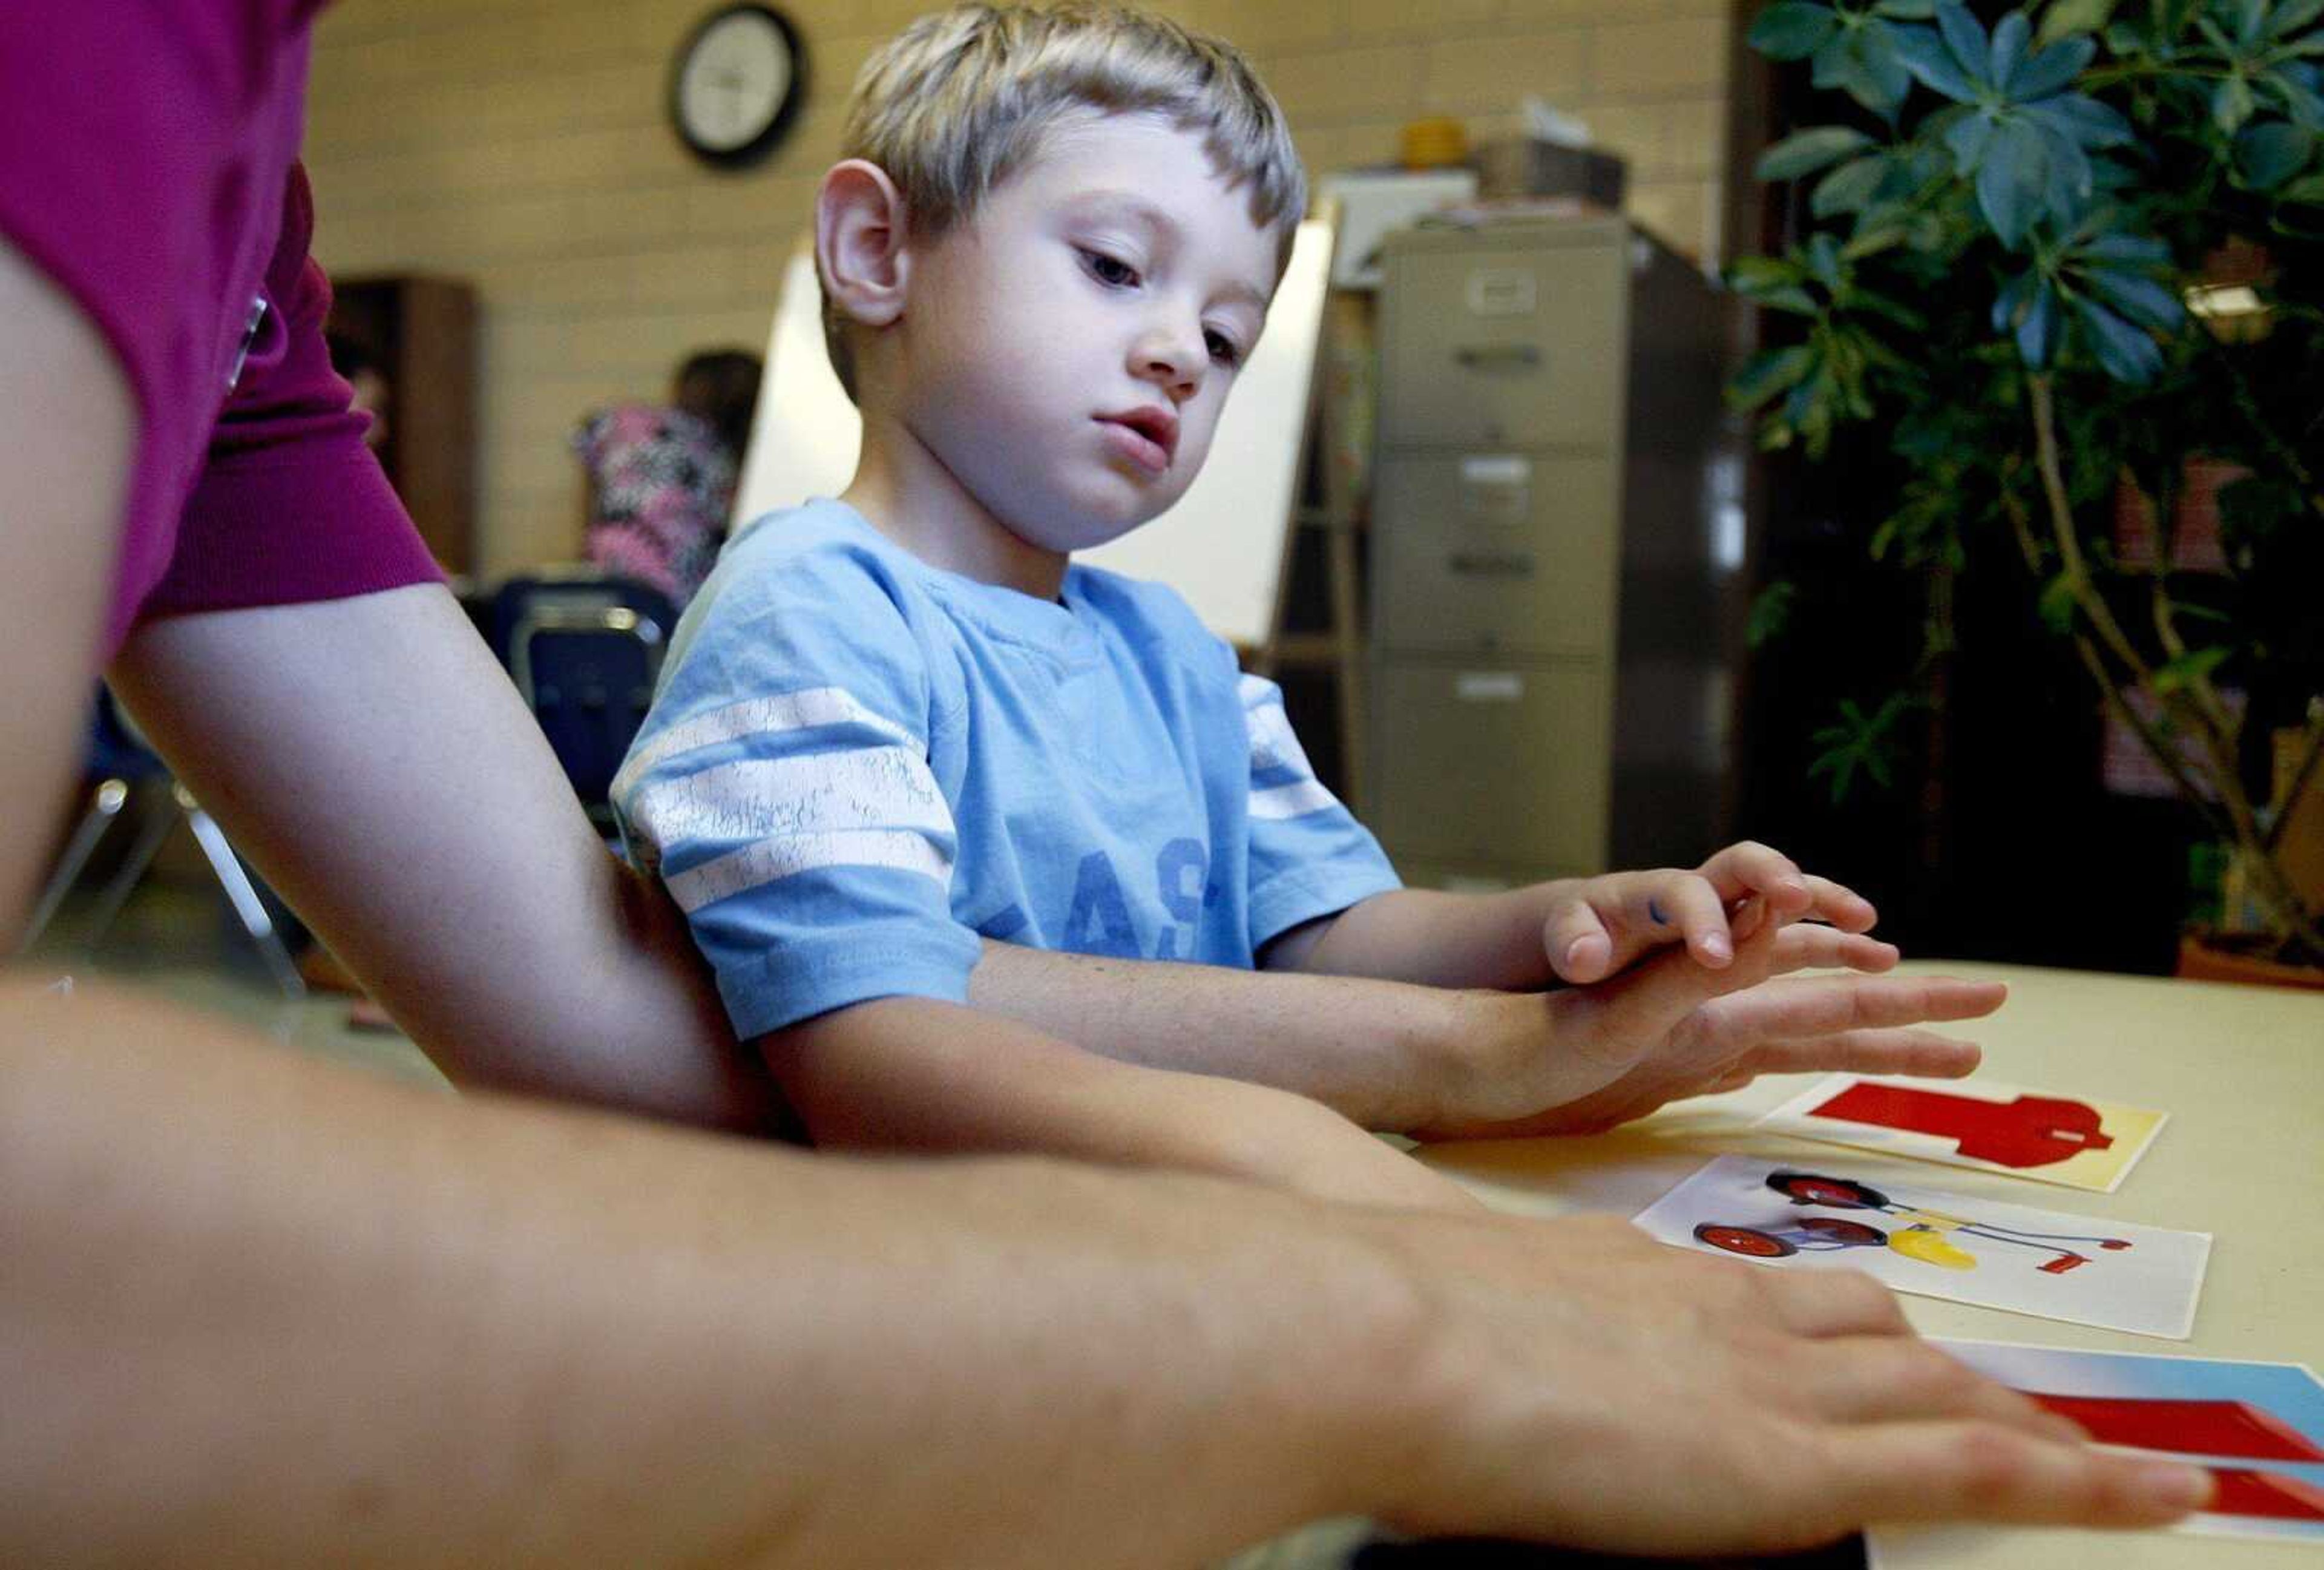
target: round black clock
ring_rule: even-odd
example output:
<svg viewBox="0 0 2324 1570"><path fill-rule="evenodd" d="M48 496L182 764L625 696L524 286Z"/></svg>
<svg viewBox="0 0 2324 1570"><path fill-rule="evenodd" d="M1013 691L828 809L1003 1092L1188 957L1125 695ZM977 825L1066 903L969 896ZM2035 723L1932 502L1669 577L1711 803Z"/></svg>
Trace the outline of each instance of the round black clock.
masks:
<svg viewBox="0 0 2324 1570"><path fill-rule="evenodd" d="M689 150L705 161L723 166L739 166L760 160L780 141L805 95L805 58L797 32L784 16L763 4L722 5L696 27L678 51L671 78L669 108L674 127Z"/></svg>

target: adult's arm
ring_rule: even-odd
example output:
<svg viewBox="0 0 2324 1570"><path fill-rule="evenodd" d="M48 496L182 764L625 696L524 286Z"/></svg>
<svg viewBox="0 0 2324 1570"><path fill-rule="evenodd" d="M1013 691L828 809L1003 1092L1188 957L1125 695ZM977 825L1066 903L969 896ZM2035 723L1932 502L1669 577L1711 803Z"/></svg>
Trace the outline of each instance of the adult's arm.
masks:
<svg viewBox="0 0 2324 1570"><path fill-rule="evenodd" d="M765 1072L737 1044L678 915L658 891L607 854L516 690L446 590L428 584L329 602L176 616L152 622L132 635L108 675L139 723L245 854L441 1068L463 1085L546 1094L715 1128L765 1130L775 1103Z"/></svg>

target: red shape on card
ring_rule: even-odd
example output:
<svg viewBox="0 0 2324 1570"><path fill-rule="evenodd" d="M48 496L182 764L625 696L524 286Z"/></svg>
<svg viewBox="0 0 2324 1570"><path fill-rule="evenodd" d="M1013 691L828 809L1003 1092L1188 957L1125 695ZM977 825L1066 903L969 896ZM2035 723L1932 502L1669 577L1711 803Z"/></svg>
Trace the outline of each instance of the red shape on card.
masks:
<svg viewBox="0 0 2324 1570"><path fill-rule="evenodd" d="M2043 1407L2071 1420L2099 1443L2179 1453L2281 1462L2324 1463L2324 1451L2297 1429L2264 1408L2238 1400L2118 1398L2026 1392Z"/></svg>
<svg viewBox="0 0 2324 1570"><path fill-rule="evenodd" d="M2324 1522L2324 1490L2288 1474L2238 1468L2209 1468L2216 1485L2214 1500L2206 1509L2207 1513L2319 1522Z"/></svg>
<svg viewBox="0 0 2324 1570"><path fill-rule="evenodd" d="M2064 1099L2021 1094L2007 1104L1923 1089L1858 1083L1810 1111L1809 1115L1920 1132L1953 1140L1960 1154L2010 1168L2035 1167L2063 1160L2086 1150L2111 1147L2097 1111L2085 1104Z"/></svg>

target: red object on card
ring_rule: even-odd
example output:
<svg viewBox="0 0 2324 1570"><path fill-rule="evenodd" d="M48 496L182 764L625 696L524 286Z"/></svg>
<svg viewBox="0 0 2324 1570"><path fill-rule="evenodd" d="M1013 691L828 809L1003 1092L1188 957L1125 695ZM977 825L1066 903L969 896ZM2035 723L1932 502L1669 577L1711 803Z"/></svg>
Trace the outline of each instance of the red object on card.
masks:
<svg viewBox="0 0 2324 1570"><path fill-rule="evenodd" d="M1858 1083L1810 1111L1809 1115L1925 1133L1955 1141L1960 1154L2011 1168L2034 1167L2061 1161L2088 1150L2105 1150L2112 1145L2097 1111L2085 1104L2057 1098L2021 1095L2006 1104L1922 1089Z"/></svg>
<svg viewBox="0 0 2324 1570"><path fill-rule="evenodd" d="M2096 1397L2025 1392L2047 1409L2070 1418L2099 1443L2186 1454L2282 1462L2324 1463L2324 1451L2300 1431L2260 1407L2236 1400Z"/></svg>
<svg viewBox="0 0 2324 1570"><path fill-rule="evenodd" d="M2207 1513L2324 1522L2324 1490L2288 1474L2238 1468L2209 1468L2216 1483L2215 1498L2206 1509Z"/></svg>

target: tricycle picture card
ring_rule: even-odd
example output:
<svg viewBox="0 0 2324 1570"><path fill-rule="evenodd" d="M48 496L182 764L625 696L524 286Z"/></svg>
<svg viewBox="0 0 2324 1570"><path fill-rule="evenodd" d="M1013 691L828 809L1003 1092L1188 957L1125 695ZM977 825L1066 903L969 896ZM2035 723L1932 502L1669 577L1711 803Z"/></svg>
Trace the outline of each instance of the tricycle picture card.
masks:
<svg viewBox="0 0 2324 1570"><path fill-rule="evenodd" d="M1840 1074L1829 1076L1758 1120L1756 1128L1881 1153L1993 1171L2098 1192L2114 1192L2152 1142L2169 1114L2160 1111L2035 1091L1992 1081L1932 1082L1927 1079Z"/></svg>
<svg viewBox="0 0 2324 1570"><path fill-rule="evenodd" d="M1845 1161L1810 1168L1750 1157L1718 1157L1635 1218L1635 1224L1663 1242L1791 1270L1860 1269L1901 1291L2159 1337L2184 1339L2190 1332L2212 1239L2208 1235L2054 1212L1858 1177Z"/></svg>
<svg viewBox="0 0 2324 1570"><path fill-rule="evenodd" d="M2138 1353L2092 1352L1990 1342L1932 1339L1932 1345L2080 1424L2098 1445L2196 1462L2212 1470L2217 1489L2212 1506L2172 1528L2189 1534L2290 1539L2324 1546L2324 1381L2304 1365Z"/></svg>

